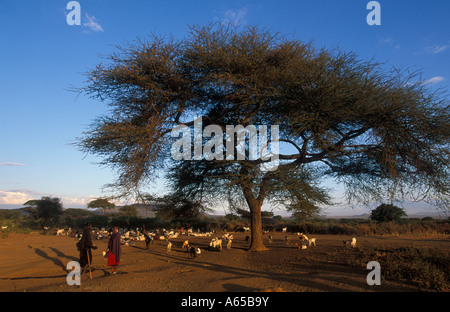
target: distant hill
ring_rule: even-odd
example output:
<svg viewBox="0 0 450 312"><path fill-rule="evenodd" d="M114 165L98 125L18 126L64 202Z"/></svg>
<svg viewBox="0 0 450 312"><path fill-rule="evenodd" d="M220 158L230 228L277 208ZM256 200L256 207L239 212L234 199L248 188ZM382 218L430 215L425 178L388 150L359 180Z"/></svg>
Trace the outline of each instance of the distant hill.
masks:
<svg viewBox="0 0 450 312"><path fill-rule="evenodd" d="M437 219L444 219L450 217L450 214L442 212L434 211L422 211L420 212L408 213L407 218L418 218L431 217ZM340 216L336 216L334 215L330 216L326 216L326 218L333 219L369 219L370 215L370 213L367 213L358 215Z"/></svg>
<svg viewBox="0 0 450 312"><path fill-rule="evenodd" d="M136 208L139 217L146 218L154 218L156 214L156 208L158 208L154 205L138 204L132 204L128 206L132 206ZM122 206L116 206L115 208L111 209L107 209L106 212L108 214L114 214L119 212L120 208L124 207ZM99 209L101 212L102 214L102 209Z"/></svg>
<svg viewBox="0 0 450 312"><path fill-rule="evenodd" d="M419 212L409 213L408 216L410 218L419 218L430 217L438 219L444 219L450 217L450 214L448 213L436 211L421 211L423 212Z"/></svg>
<svg viewBox="0 0 450 312"><path fill-rule="evenodd" d="M347 216L332 215L326 216L326 218L331 219L369 219L370 215L369 213L363 213L365 214L355 215L345 215Z"/></svg>

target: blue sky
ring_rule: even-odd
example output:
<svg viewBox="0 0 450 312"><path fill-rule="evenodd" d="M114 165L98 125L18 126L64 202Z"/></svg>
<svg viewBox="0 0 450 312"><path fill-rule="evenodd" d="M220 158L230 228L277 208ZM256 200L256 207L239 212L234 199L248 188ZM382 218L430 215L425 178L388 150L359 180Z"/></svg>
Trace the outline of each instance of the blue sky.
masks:
<svg viewBox="0 0 450 312"><path fill-rule="evenodd" d="M368 26L366 18L370 11L366 7L368 0L274 1L250 1L210 0L206 1L80 0L81 25L68 25L66 17L71 10L66 9L69 0L0 1L0 207L20 206L27 200L49 195L62 198L65 207L84 207L89 199L109 194L102 192L102 186L113 181L114 175L110 170L96 165L99 159L84 155L71 145L87 128L94 118L106 112L105 104L68 91L72 86L81 87L84 80L84 73L102 61L101 56L109 54L115 50L114 46L130 42L139 37L144 38L151 33L172 35L176 38L184 37L189 25L213 22L238 22L242 24L259 24L306 41L312 40L317 47L336 48L355 52L363 59L374 58L391 66L405 66L423 73L422 80L432 88L449 89L450 73L450 1L386 0L378 1L381 7L381 25ZM330 209L333 213L349 213L340 206L344 210ZM350 214L360 213L351 209Z"/></svg>

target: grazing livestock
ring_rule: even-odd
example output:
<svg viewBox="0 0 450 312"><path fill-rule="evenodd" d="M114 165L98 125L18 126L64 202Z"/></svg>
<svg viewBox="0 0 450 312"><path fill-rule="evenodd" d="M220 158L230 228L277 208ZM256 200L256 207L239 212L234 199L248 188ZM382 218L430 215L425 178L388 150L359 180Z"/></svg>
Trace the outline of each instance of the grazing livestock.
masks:
<svg viewBox="0 0 450 312"><path fill-rule="evenodd" d="M345 240L343 241L344 245L347 245L345 246L349 245L354 248L356 247L356 238L354 237L350 240Z"/></svg>
<svg viewBox="0 0 450 312"><path fill-rule="evenodd" d="M156 234L153 238L152 242L153 244L153 241L157 241L160 242L165 240L165 236L157 235Z"/></svg>
<svg viewBox="0 0 450 312"><path fill-rule="evenodd" d="M222 250L222 239L214 238L213 238L210 243L210 247L217 250Z"/></svg>
<svg viewBox="0 0 450 312"><path fill-rule="evenodd" d="M146 233L144 233L145 238L146 248L148 249L150 243L153 242L153 236L149 235Z"/></svg>
<svg viewBox="0 0 450 312"><path fill-rule="evenodd" d="M307 245L305 244L299 245L301 244L296 243L295 244L298 248L299 249L307 249Z"/></svg>
<svg viewBox="0 0 450 312"><path fill-rule="evenodd" d="M293 239L289 236L285 236L285 241L286 245L290 245L292 240Z"/></svg>
<svg viewBox="0 0 450 312"><path fill-rule="evenodd" d="M309 238L305 235L303 233L299 233L297 234L301 237L299 237L302 242L309 242Z"/></svg>
<svg viewBox="0 0 450 312"><path fill-rule="evenodd" d="M188 253L189 257L191 258L195 258L200 255L201 251L200 248L190 247L189 246Z"/></svg>

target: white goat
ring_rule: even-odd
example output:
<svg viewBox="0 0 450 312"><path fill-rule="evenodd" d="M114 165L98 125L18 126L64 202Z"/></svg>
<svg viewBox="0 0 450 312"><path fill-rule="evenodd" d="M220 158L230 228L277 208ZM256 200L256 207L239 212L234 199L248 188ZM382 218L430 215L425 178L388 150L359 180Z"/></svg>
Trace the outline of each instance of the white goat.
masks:
<svg viewBox="0 0 450 312"><path fill-rule="evenodd" d="M283 227L285 228L282 228L282 232L285 233L287 232L287 227Z"/></svg>
<svg viewBox="0 0 450 312"><path fill-rule="evenodd" d="M189 248L188 249L188 257L192 258L196 258L201 252L200 248L191 247Z"/></svg>
<svg viewBox="0 0 450 312"><path fill-rule="evenodd" d="M227 240L230 240L228 239L232 240L233 239L233 235L231 235L228 233L224 234L222 237L222 239Z"/></svg>
<svg viewBox="0 0 450 312"><path fill-rule="evenodd" d="M56 235L58 236L62 235L60 236L64 235L64 229L58 229Z"/></svg>
<svg viewBox="0 0 450 312"><path fill-rule="evenodd" d="M300 239L300 240L304 241L308 241L309 243L309 240L307 236L302 233L299 233Z"/></svg>
<svg viewBox="0 0 450 312"><path fill-rule="evenodd" d="M313 243L314 246L316 246L316 238L310 238L308 241L310 247Z"/></svg>
<svg viewBox="0 0 450 312"><path fill-rule="evenodd" d="M351 247L355 248L356 246L356 238L354 237L350 240L343 241L344 243L344 245L351 245Z"/></svg>
<svg viewBox="0 0 450 312"><path fill-rule="evenodd" d="M213 247L211 248L222 250L222 239L214 238L213 238L210 243L210 247Z"/></svg>
<svg viewBox="0 0 450 312"><path fill-rule="evenodd" d="M285 236L285 241L286 245L287 245L291 244L292 240L293 239L289 236Z"/></svg>
<svg viewBox="0 0 450 312"><path fill-rule="evenodd" d="M305 244L299 245L301 244L296 243L295 244L298 248L299 249L307 249L307 245Z"/></svg>
<svg viewBox="0 0 450 312"><path fill-rule="evenodd" d="M185 247L188 253L189 251L189 244L188 240L185 240L183 243L182 248L184 249Z"/></svg>
<svg viewBox="0 0 450 312"><path fill-rule="evenodd" d="M167 245L167 253L170 253L171 251L172 243L169 241Z"/></svg>

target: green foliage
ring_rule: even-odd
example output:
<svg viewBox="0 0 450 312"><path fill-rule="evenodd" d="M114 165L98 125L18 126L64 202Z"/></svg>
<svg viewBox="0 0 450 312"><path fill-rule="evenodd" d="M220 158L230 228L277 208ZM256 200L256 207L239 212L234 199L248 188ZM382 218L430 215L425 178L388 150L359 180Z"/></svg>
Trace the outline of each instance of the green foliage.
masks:
<svg viewBox="0 0 450 312"><path fill-rule="evenodd" d="M102 208L104 212L108 209L113 209L115 206L115 204L108 201L108 199L104 198L97 198L97 199L90 201L87 206L89 208Z"/></svg>
<svg viewBox="0 0 450 312"><path fill-rule="evenodd" d="M407 216L405 210L392 204L382 204L370 212L370 219L381 222L399 221L402 217Z"/></svg>
<svg viewBox="0 0 450 312"><path fill-rule="evenodd" d="M6 220L11 220L18 219L21 217L21 213L19 210L15 209L1 209L0 212L0 223L1 223Z"/></svg>
<svg viewBox="0 0 450 312"><path fill-rule="evenodd" d="M119 208L119 215L127 216L131 216L136 217L137 215L137 211L135 207L130 205L126 205Z"/></svg>
<svg viewBox="0 0 450 312"><path fill-rule="evenodd" d="M40 222L41 226L49 226L55 224L63 213L63 206L60 198L54 197L55 198L49 197L43 197L39 200L31 200L24 203L24 206L28 206L34 210L34 215L37 221Z"/></svg>
<svg viewBox="0 0 450 312"><path fill-rule="evenodd" d="M102 164L114 168L119 175L111 187L122 196L137 192L161 172L166 172L173 193L184 195L189 204L160 212L169 218L178 216L191 217L193 205L199 208L206 202L225 199L234 207L248 206L252 219L252 244L262 250L261 209L263 204L279 204L294 212L301 221L319 214L321 205L330 203L329 191L323 187L321 179L328 177L345 184L348 198L368 202L387 197L419 195L448 208L449 180L449 118L448 101L444 96L429 89L408 71L386 70L384 64L360 59L355 53L315 48L311 44L292 39L257 26L236 27L232 25L210 24L203 27L194 25L184 39L168 39L155 36L118 49L108 60L87 73L87 85L77 91L110 104L109 115L99 117L77 143L82 151L102 157ZM192 129L194 124L193 116L203 116L202 129L213 124L223 130L228 125L280 125L280 141L294 152L276 154L280 161L274 170L261 170L273 159L249 159L249 143L245 144L244 160L171 160L171 148L176 139L170 135L173 128L181 123ZM218 153L232 152L224 145ZM222 133L220 139L226 140L227 134Z"/></svg>
<svg viewBox="0 0 450 312"><path fill-rule="evenodd" d="M157 211L157 217L168 220L173 219L195 219L200 217L203 212L212 211L201 202L202 201L197 200L193 200L187 197L183 194L179 192L177 192L161 197L153 197L153 202L156 203Z"/></svg>
<svg viewBox="0 0 450 312"><path fill-rule="evenodd" d="M406 280L415 285L429 289L439 291L447 291L450 287L450 253L447 249L442 250L430 248L404 247L381 250L377 248L367 247L358 247L358 253L353 253L349 259L350 264L361 266L365 266L370 261L377 260L382 268L381 273L383 279L387 279L396 280L401 279Z"/></svg>

